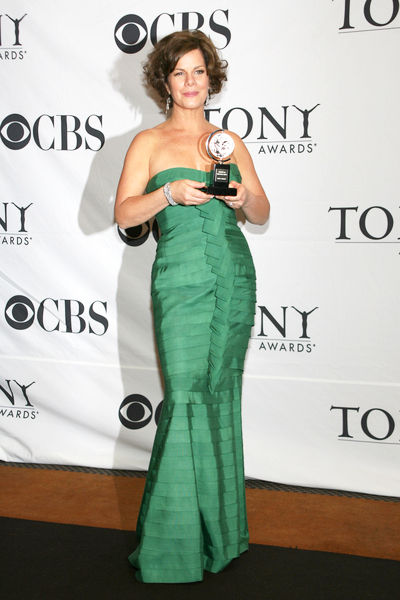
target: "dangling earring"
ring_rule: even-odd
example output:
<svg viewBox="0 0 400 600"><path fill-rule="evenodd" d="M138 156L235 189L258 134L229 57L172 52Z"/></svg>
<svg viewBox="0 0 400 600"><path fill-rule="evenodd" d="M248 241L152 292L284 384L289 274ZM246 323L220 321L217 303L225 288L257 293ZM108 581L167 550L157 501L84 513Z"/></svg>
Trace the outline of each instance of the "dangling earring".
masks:
<svg viewBox="0 0 400 600"><path fill-rule="evenodd" d="M166 102L166 106L165 113L169 113L168 112L170 109L172 103L172 99L171 95L168 95Z"/></svg>
<svg viewBox="0 0 400 600"><path fill-rule="evenodd" d="M207 106L209 101L211 97L210 89L209 91L208 89L208 94L204 103L204 106Z"/></svg>

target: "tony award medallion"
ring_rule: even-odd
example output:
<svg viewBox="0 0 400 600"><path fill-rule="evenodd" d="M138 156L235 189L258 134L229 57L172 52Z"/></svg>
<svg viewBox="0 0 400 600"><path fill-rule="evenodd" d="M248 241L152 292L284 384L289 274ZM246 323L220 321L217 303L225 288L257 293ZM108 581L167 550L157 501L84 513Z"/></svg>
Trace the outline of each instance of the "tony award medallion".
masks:
<svg viewBox="0 0 400 600"><path fill-rule="evenodd" d="M213 169L213 183L202 191L215 196L237 196L237 188L229 188L230 171L230 165L225 163L229 161L234 149L235 144L231 136L222 129L219 129L212 132L209 136L206 142L206 149L207 153L216 163Z"/></svg>

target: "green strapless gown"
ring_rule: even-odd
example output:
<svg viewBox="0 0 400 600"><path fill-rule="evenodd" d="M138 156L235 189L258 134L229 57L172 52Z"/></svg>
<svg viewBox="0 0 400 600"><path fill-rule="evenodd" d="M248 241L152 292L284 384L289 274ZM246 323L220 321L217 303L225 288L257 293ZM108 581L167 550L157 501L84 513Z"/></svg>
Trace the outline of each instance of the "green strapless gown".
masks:
<svg viewBox="0 0 400 600"><path fill-rule="evenodd" d="M168 206L156 216L162 233L152 271L152 295L156 336L165 387L165 395L154 443L137 526L139 545L129 557L131 564L138 569L136 576L139 581L169 583L202 581L204 569L215 573L223 569L230 561L248 548L248 530L245 499L241 413L241 393L243 365L255 311L255 272L250 252L245 238L237 225L234 211L214 198L200 206ZM189 168L172 168L156 174L149 182L146 189L147 194L171 181L187 179L211 183L211 173ZM240 182L241 178L238 168L234 163L231 167L231 179Z"/></svg>

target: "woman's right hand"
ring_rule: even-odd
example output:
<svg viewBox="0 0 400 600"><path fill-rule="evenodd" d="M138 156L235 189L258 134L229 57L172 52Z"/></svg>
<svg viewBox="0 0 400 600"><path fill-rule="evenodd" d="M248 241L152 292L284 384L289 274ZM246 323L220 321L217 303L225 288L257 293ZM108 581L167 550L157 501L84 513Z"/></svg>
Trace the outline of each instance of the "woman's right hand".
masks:
<svg viewBox="0 0 400 600"><path fill-rule="evenodd" d="M206 183L187 179L179 180L170 183L170 188L173 200L179 204L184 206L193 205L200 205L209 201L214 196L202 192L201 189L205 187Z"/></svg>

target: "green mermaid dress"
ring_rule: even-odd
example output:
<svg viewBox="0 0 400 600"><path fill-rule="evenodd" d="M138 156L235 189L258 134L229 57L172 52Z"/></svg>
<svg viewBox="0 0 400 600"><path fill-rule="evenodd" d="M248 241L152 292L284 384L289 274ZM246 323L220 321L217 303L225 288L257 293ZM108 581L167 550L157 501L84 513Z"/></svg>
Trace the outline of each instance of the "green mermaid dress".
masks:
<svg viewBox="0 0 400 600"><path fill-rule="evenodd" d="M165 388L164 400L154 443L137 525L138 547L129 557L139 581L166 583L202 581L204 569L215 573L223 569L230 561L248 548L248 530L245 497L241 411L241 394L243 365L255 311L255 272L250 252L245 238L237 225L234 211L213 197L208 203L198 206L168 206L156 216L162 233L152 271L152 293L155 329ZM211 183L212 173L188 168L171 168L156 174L149 182L146 189L147 194L171 181L187 179ZM231 164L231 180L242 181L237 165Z"/></svg>

